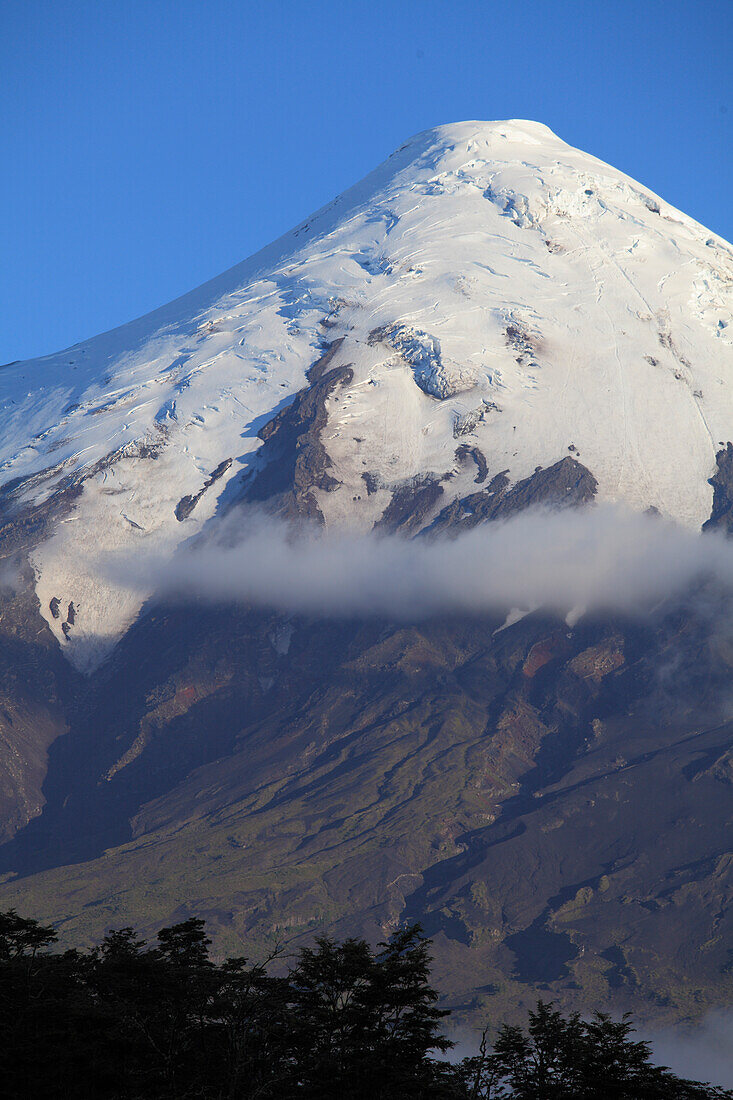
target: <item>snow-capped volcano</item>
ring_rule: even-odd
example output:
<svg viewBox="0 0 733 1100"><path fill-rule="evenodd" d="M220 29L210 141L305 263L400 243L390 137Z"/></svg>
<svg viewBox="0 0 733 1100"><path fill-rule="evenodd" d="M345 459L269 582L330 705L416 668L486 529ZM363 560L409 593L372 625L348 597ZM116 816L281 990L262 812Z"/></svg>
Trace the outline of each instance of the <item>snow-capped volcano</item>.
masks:
<svg viewBox="0 0 733 1100"><path fill-rule="evenodd" d="M462 122L429 130L406 143L373 173L274 244L208 284L150 315L56 355L6 366L0 374L3 420L0 432L0 464L6 504L17 511L44 504L49 518L29 549L42 613L73 662L83 669L96 665L132 622L149 593L115 586L104 556L170 555L218 512L224 492L261 473L261 456L295 396L318 385L319 414L308 421L320 449L307 488L311 509L327 524L371 530L405 486L440 484L440 493L424 498L416 528L432 522L440 511L501 473L511 485L570 456L594 476L598 497L658 511L695 528L710 517L716 455L733 433L733 251L729 245L615 169L569 146L539 123Z"/></svg>
<svg viewBox="0 0 733 1100"><path fill-rule="evenodd" d="M695 531L707 522L733 534L733 250L642 187L531 122L473 123L434 129L409 141L368 178L262 253L162 310L55 356L2 368L0 571L0 862L5 904L73 933L72 943L96 942L110 925L150 931L194 914L205 918L223 952L265 958L274 941L306 945L316 934L384 939L394 927L420 923L434 942L441 987L477 1020L549 995L577 1011L635 1009L677 1021L731 1002L731 776L729 595L722 585L656 602L648 615L626 618L617 605L572 598L572 615L524 583L534 539L550 559L547 521L567 540L546 570L551 586L595 560L627 563L625 535L582 540L611 510L511 523L509 545L474 526L528 508L607 500L659 511ZM274 562L269 584L376 592L383 574L389 582L373 617L349 616L339 602L260 601L258 555ZM298 541L278 522L264 524L265 544L248 541L261 511L348 532L327 542ZM441 585L462 593L429 617L400 618L390 590L421 606L426 584ZM448 556L476 540L492 544L474 572ZM202 593L214 573L216 602L168 598L186 584ZM483 573L501 588L499 603L481 606L475 578ZM425 537L415 543L350 537L372 530ZM655 542L644 560L669 584ZM255 584L234 600L239 566ZM273 534L284 530L289 554L283 566ZM501 567L521 585L506 601ZM423 588L401 582L413 570Z"/></svg>

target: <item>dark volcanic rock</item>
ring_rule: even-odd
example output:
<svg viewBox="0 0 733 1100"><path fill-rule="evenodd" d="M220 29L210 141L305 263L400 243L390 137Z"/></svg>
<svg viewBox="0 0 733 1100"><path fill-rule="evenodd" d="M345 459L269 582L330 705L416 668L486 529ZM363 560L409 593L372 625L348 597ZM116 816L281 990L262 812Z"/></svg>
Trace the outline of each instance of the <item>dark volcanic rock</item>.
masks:
<svg viewBox="0 0 733 1100"><path fill-rule="evenodd" d="M485 481L488 473L488 468L486 459L479 447L462 444L456 450L455 455L457 460L463 464L467 459L473 459L477 467L477 473L475 479L475 483L480 484Z"/></svg>
<svg viewBox="0 0 733 1100"><path fill-rule="evenodd" d="M70 513L83 490L85 481L110 468L124 456L153 460L159 457L161 445L144 440L127 445L109 453L80 474L70 474L57 478L61 467L50 467L28 477L12 479L0 487L0 556L7 557L13 554L25 554L51 534L56 524ZM51 482L56 485L40 504L28 504L26 497Z"/></svg>
<svg viewBox="0 0 733 1100"><path fill-rule="evenodd" d="M222 477L232 464L232 458L227 458L220 463L210 474L199 491L194 495L188 495L183 497L176 506L175 511L175 516L181 522L190 516L198 502L209 487Z"/></svg>
<svg viewBox="0 0 733 1100"><path fill-rule="evenodd" d="M725 448L717 452L716 459L717 468L713 477L709 479L709 483L713 488L713 504L710 518L703 525L703 530L719 529L729 534L733 529L733 443L728 442Z"/></svg>
<svg viewBox="0 0 733 1100"><path fill-rule="evenodd" d="M299 392L294 399L257 433L265 443L259 454L260 470L246 488L245 499L251 502L266 502L274 506L275 510L290 518L310 519L322 523L323 517L313 493L314 488L332 492L340 484L328 473L331 463L320 437L327 420L326 401L336 388L352 380L353 372L349 366L328 369L330 363L343 342L343 338L333 342L325 353L308 371L309 387Z"/></svg>
<svg viewBox="0 0 733 1100"><path fill-rule="evenodd" d="M568 456L548 468L539 468L534 474L510 487L505 473L496 474L484 490L455 501L441 511L429 529L430 536L468 529L488 520L506 518L533 506L563 507L583 505L594 498L598 484L591 472L574 458Z"/></svg>
<svg viewBox="0 0 733 1100"><path fill-rule="evenodd" d="M554 507L576 506L590 502L597 492L597 481L591 472L574 458L566 457L548 468L539 468L529 477L519 482L504 492L493 513L491 518L504 518L534 505Z"/></svg>
<svg viewBox="0 0 733 1100"><path fill-rule="evenodd" d="M375 530L380 530L403 534L418 530L432 511L444 491L442 486L435 478L428 476L423 478L419 478L397 488L380 519L375 525Z"/></svg>
<svg viewBox="0 0 733 1100"><path fill-rule="evenodd" d="M368 497L369 496L378 491L379 485L378 479L375 474L368 472L364 472L361 476L365 483Z"/></svg>

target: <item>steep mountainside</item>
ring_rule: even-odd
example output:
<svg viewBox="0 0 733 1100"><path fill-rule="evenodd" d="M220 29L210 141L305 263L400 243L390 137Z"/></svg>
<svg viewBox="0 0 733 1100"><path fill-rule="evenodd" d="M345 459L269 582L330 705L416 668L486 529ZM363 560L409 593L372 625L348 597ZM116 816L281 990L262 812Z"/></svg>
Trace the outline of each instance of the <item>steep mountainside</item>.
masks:
<svg viewBox="0 0 733 1100"><path fill-rule="evenodd" d="M333 529L437 539L539 505L580 507L602 499L660 512L691 528L729 529L733 491L733 249L638 184L531 122L448 125L415 137L357 186L250 261L147 317L46 359L1 368L0 543L5 578L0 625L1 902L54 921L78 936L133 922L146 928L192 912L207 916L221 945L255 953L276 940L361 930L377 938L400 921L420 920L435 938L440 981L466 1014L531 999L538 986L575 1005L630 1005L652 1017L691 1018L731 996L732 759L729 690L733 650L711 589L704 600L666 602L644 623L585 615L570 624L544 613L429 619L418 624L314 618L156 597L141 561L164 570L178 552L234 515L245 525L252 507Z"/></svg>

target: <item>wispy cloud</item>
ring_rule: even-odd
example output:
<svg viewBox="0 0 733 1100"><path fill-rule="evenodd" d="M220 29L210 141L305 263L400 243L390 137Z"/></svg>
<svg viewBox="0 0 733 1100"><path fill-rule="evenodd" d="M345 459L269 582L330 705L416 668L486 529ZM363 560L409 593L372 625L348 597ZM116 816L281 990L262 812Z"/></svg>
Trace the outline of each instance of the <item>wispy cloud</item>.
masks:
<svg viewBox="0 0 733 1100"><path fill-rule="evenodd" d="M652 1036L653 1058L656 1063L667 1065L679 1075L693 1080L704 1081L727 1088L733 1088L733 1012L721 1010L710 1014L701 1024L687 1029L675 1028L661 1031Z"/></svg>
<svg viewBox="0 0 733 1100"><path fill-rule="evenodd" d="M112 560L106 563L118 582L153 588L169 597L234 601L291 612L325 615L386 616L392 619L414 620L444 613L480 613L495 609L542 607L565 614L575 609L643 614L663 599L683 592L706 575L733 590L733 544L720 534L696 534L657 517L606 506L558 512L530 511L503 522L484 525L450 539L436 540L326 533L312 528L296 528L249 511L227 520L208 539L201 539L165 563L141 553L133 566Z"/></svg>

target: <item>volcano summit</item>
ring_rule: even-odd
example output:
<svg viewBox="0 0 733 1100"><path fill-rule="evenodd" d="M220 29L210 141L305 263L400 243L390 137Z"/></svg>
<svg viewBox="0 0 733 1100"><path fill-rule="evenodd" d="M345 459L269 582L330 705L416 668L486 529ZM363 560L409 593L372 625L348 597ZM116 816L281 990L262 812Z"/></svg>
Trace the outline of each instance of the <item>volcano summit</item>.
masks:
<svg viewBox="0 0 733 1100"><path fill-rule="evenodd" d="M435 938L440 980L468 1012L494 997L531 998L539 985L572 1004L632 1004L652 1017L688 1018L729 997L731 740L726 708L733 647L704 608L668 604L643 623L588 615L569 623L539 608L526 615L434 617L418 626L164 601L134 566L148 555L163 569L185 548L253 509L338 533L446 537L527 509L606 502L657 513L691 530L729 526L733 488L733 248L641 186L532 121L444 125L411 139L365 179L260 253L168 306L54 356L5 366L0 373L1 550L10 577L0 621L0 793L7 842L0 852L6 902L90 937L111 924L150 926L192 913L206 916L226 947L337 930L378 935L402 921L419 919Z"/></svg>

